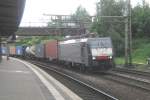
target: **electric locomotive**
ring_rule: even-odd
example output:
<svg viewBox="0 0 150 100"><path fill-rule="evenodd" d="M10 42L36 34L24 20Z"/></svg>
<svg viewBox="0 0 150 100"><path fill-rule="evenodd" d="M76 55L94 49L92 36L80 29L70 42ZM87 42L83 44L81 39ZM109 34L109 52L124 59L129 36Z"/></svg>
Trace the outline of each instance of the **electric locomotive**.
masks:
<svg viewBox="0 0 150 100"><path fill-rule="evenodd" d="M107 37L103 38L91 38L75 39L59 42L59 60L62 61L66 62L72 65L73 66L79 65L81 66L81 70L85 70L86 69L104 71L108 70L113 67L114 64L113 59L113 49L111 39L110 37Z"/></svg>

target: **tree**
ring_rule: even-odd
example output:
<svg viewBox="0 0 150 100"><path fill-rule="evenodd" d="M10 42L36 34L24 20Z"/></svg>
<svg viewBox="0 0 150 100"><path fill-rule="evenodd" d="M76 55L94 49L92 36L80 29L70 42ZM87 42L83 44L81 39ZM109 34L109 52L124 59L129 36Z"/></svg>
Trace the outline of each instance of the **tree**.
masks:
<svg viewBox="0 0 150 100"><path fill-rule="evenodd" d="M108 36L112 37L113 42L115 47L114 46L116 53L117 51L117 55L125 54L124 53L124 32L125 34L124 29L125 31L124 26L124 20L119 18L107 18L109 17L105 18L100 16L123 16L125 8L125 2L121 0L99 0L101 1L97 2L96 6L97 6L96 12L97 12L96 16L97 16L94 21L91 31L96 31L99 35L100 36L104 36L102 37Z"/></svg>
<svg viewBox="0 0 150 100"><path fill-rule="evenodd" d="M49 21L48 23L48 27L57 28L63 27L67 28L65 27L69 28L74 27L79 28L83 28L87 27L91 25L92 21L90 16L86 10L86 9L81 6L79 6L75 12L73 14L69 15L57 15L52 17L52 18L54 17L54 19L51 19L50 23Z"/></svg>
<svg viewBox="0 0 150 100"><path fill-rule="evenodd" d="M89 28L91 26L92 22L91 18L89 14L86 10L86 9L81 6L80 5L72 16L72 19L77 21L79 22L75 23L84 28L87 27Z"/></svg>
<svg viewBox="0 0 150 100"><path fill-rule="evenodd" d="M97 32L101 35L104 36L110 35L111 32L112 34L111 30L113 30L117 32L118 33L123 33L122 29L123 31L124 29L124 23L122 23L123 21L122 19L112 18L104 18L100 16L123 16L124 11L125 7L125 2L124 2L121 0L117 1L113 0L100 0L97 4L97 17L95 21L98 21L94 23L96 24L95 25L98 27L95 27Z"/></svg>
<svg viewBox="0 0 150 100"><path fill-rule="evenodd" d="M146 36L150 37L150 33L149 35L150 31L150 27L149 29L150 21L150 16L149 18L150 14L150 9L149 4L144 1L146 0L143 0L143 4L141 5L139 4L132 9L132 30L133 36L134 38L143 37L148 37Z"/></svg>

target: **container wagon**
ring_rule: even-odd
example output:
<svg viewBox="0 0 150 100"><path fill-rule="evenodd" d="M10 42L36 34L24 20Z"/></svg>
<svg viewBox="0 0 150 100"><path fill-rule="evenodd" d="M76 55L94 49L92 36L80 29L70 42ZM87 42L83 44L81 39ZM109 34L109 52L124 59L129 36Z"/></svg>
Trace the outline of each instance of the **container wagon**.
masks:
<svg viewBox="0 0 150 100"><path fill-rule="evenodd" d="M7 48L3 46L1 48L1 53L2 55L6 55L7 53Z"/></svg>
<svg viewBox="0 0 150 100"><path fill-rule="evenodd" d="M16 47L14 46L9 46L9 52L10 56L15 56L16 54Z"/></svg>
<svg viewBox="0 0 150 100"><path fill-rule="evenodd" d="M16 46L16 55L18 56L22 56L23 54L23 46Z"/></svg>
<svg viewBox="0 0 150 100"><path fill-rule="evenodd" d="M43 44L38 44L36 45L35 46L35 57L40 58L45 58L45 45ZM33 50L33 52L34 52L34 51Z"/></svg>
<svg viewBox="0 0 150 100"><path fill-rule="evenodd" d="M56 61L58 58L58 41L56 40L52 40L46 43L45 44L45 57L51 61L55 61L54 60Z"/></svg>
<svg viewBox="0 0 150 100"><path fill-rule="evenodd" d="M16 56L19 56L24 57L25 55L26 46L16 46Z"/></svg>

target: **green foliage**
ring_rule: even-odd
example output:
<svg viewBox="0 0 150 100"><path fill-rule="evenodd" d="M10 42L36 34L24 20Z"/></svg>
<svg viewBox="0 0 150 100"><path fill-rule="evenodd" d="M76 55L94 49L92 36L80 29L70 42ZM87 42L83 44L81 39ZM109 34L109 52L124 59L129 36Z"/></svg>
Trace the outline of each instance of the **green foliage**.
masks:
<svg viewBox="0 0 150 100"><path fill-rule="evenodd" d="M135 50L141 47L142 49L144 43L145 44L149 44L150 42L150 38L148 37L141 37L143 38L139 38L133 39L133 44L132 42L133 48L133 50Z"/></svg>
<svg viewBox="0 0 150 100"><path fill-rule="evenodd" d="M89 13L86 11L86 9L81 6L79 6L75 12L76 13L72 14L72 19L74 20L78 20L82 22L80 23L85 22L90 22L91 21Z"/></svg>
<svg viewBox="0 0 150 100"><path fill-rule="evenodd" d="M118 65L122 65L125 64L125 59L122 57L116 57L115 59L115 63Z"/></svg>
<svg viewBox="0 0 150 100"><path fill-rule="evenodd" d="M146 63L147 58L149 58L150 56L150 38L141 38L134 40L133 45L133 62L138 63L136 62L141 63Z"/></svg>
<svg viewBox="0 0 150 100"><path fill-rule="evenodd" d="M149 35L150 31L150 27L149 29L150 21L150 16L149 18L150 14L150 8L148 3L144 2L143 5L138 5L132 9L132 29L133 37L135 38L139 37L143 37L147 36L150 37L150 33Z"/></svg>
<svg viewBox="0 0 150 100"><path fill-rule="evenodd" d="M93 22L93 26L91 30L94 31L98 32L100 35L101 36L109 36L111 34L120 34L120 36L124 37L124 29L125 31L124 23L120 23L124 20L113 18L104 18L99 16L123 16L125 12L125 8L126 2L122 0L99 0L96 5L97 5L97 16L94 23ZM139 5L141 4L136 5L133 9L132 7L132 28L133 38L141 37L145 37L146 36L150 37L150 27L149 29L150 21L150 7L148 3L143 0L143 4Z"/></svg>
<svg viewBox="0 0 150 100"><path fill-rule="evenodd" d="M81 6L79 6L75 12L76 13L72 14L72 18L71 16L72 20L76 21L76 20L80 22L76 23L76 26L79 26L83 28L87 28L89 30L90 30L89 27L93 26L92 25L92 21L90 16L86 9Z"/></svg>
<svg viewBox="0 0 150 100"><path fill-rule="evenodd" d="M64 38L61 36L43 36L37 37L39 36L34 36L34 37L22 39L17 41L16 45L32 45L42 43L44 43L50 40L61 40Z"/></svg>
<svg viewBox="0 0 150 100"><path fill-rule="evenodd" d="M107 18L109 17L105 18L100 16L121 16L123 15L124 7L125 3L121 0L117 1L117 2L114 0L100 0L97 4L97 14L96 14L97 16L95 20L93 28L97 28L95 29L93 29L101 35L103 36L107 36L111 34L113 34L113 32L120 34L124 32L123 29L124 31L124 23L121 23L122 20L117 18Z"/></svg>
<svg viewBox="0 0 150 100"><path fill-rule="evenodd" d="M97 32L99 35L100 36L104 37L109 36L112 38L114 46L115 51L117 56L121 56L124 55L124 29L125 31L124 27L124 23L122 23L123 20L122 19L114 18L107 18L109 17L105 18L100 16L123 16L124 10L125 2L121 0L115 1L117 0L100 0L97 4L97 16L94 21L91 31L93 32Z"/></svg>
<svg viewBox="0 0 150 100"><path fill-rule="evenodd" d="M133 52L132 53L133 63L138 64L146 64L147 62L147 58L149 58L150 56L150 38L146 37L145 38L141 38L135 39L133 41ZM124 64L124 60L125 60L123 56L121 57L116 57L115 60L116 64Z"/></svg>
<svg viewBox="0 0 150 100"><path fill-rule="evenodd" d="M24 45L22 46L27 45L31 45L30 42L32 40L32 36L31 38L21 39L22 40L17 40L16 45Z"/></svg>
<svg viewBox="0 0 150 100"><path fill-rule="evenodd" d="M86 27L85 24L85 23L89 22L87 23L92 24L92 22L89 14L86 10L86 9L81 6L79 6L75 12L69 16L57 16L57 18L56 19L52 19L49 23L48 21L48 27L56 28L60 28L61 27L63 28L68 27L66 28L73 27Z"/></svg>
<svg viewBox="0 0 150 100"><path fill-rule="evenodd" d="M124 51L125 29L125 23L123 23L123 20L118 18L105 18L100 16L123 16L124 14L126 2L122 0L99 0L96 5L97 7L96 11L98 12L96 14L97 16L94 21L93 25L91 29L92 32L96 32L100 35L98 36L108 36L112 37L116 54L116 56L122 56L124 55ZM132 31L133 37L134 39L144 37L150 37L150 30L149 26L150 24L150 8L148 4L148 3L145 2L145 0L143 0L143 4L139 5L139 4L132 8ZM144 41L145 40L141 41L144 42ZM134 49L138 47L133 48Z"/></svg>

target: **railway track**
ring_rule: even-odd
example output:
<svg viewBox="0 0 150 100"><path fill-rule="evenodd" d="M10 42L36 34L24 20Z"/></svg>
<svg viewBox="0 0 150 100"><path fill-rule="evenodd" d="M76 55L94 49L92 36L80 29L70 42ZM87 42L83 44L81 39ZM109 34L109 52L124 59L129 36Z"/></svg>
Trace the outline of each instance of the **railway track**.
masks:
<svg viewBox="0 0 150 100"><path fill-rule="evenodd" d="M147 72L134 70L123 68L115 68L111 71L117 72L126 73L132 74L141 75L146 77L150 77L150 72Z"/></svg>
<svg viewBox="0 0 150 100"><path fill-rule="evenodd" d="M149 95L150 92L149 87L150 87L149 83L145 85L143 85L143 82L135 81L134 81L131 79L125 78L120 76L108 74L109 73L105 74L85 73L84 74L78 71L70 69L69 70L63 67L65 67L66 66L58 66L54 64L47 63L41 62L36 62L35 61L36 65L41 65L41 67L45 69L45 71L49 71L47 69L51 68L57 71L70 76L76 79L93 87L95 87L95 89L104 91L104 93L114 95L111 97L117 97L117 99L122 100L135 100L141 98L140 100L144 98L144 100L149 100L150 96ZM81 93L77 92L74 93L81 95L80 97L82 97L86 100L90 100L94 98L94 100L100 100L102 99L96 99L102 97L103 97L103 99L102 100L105 100L104 97L102 96L98 97L94 94L99 94L98 92L90 93L90 94L82 95L85 91L87 92L88 90L81 89L78 91L83 90L85 90ZM75 88L70 90L76 90L79 86L77 85L72 86L70 87L77 87ZM88 95L90 96L93 95L93 97L90 97L84 98ZM62 78L56 79L59 80L64 79L63 75ZM64 84L68 84L68 82L66 83L61 82ZM72 83L77 83L73 81ZM106 100L110 100L111 99L106 99ZM54 75L54 77L56 76L58 75ZM120 79L124 79L123 81ZM72 81L71 79L69 82ZM46 66L44 67L42 67L43 66ZM66 86L69 87L71 86ZM92 88L91 90L93 91ZM50 73L52 73L51 71ZM86 88L88 88L87 86ZM106 84L103 84L104 83Z"/></svg>
<svg viewBox="0 0 150 100"><path fill-rule="evenodd" d="M76 90L79 95L85 99L83 100L92 100L90 99L97 100L120 100L108 94L107 93L96 88L87 83L83 82L83 81L78 79L74 77L64 73L59 70L59 72L57 68L53 67L49 67L48 65L41 63L38 62L38 63L34 61L30 61L31 63L44 69L47 69L44 71L49 71L47 72L52 71L50 72L52 75L52 72L55 78L57 76L60 82L62 80L62 83L66 84L65 85L71 82L71 83L76 85L70 87L77 87L71 90ZM61 79L65 79L64 78L68 79L64 81L64 80ZM67 82L65 81L70 80Z"/></svg>
<svg viewBox="0 0 150 100"><path fill-rule="evenodd" d="M121 68L118 68L114 69L106 74L103 78L110 80L126 85L137 88L139 88L145 91L150 92L150 73L148 72L144 72L133 70L125 69Z"/></svg>
<svg viewBox="0 0 150 100"><path fill-rule="evenodd" d="M103 78L114 81L115 82L126 85L131 87L135 87L135 88L144 90L145 91L150 92L150 80L144 79L143 79L136 77L128 75L111 72L108 72L107 75L106 74Z"/></svg>

